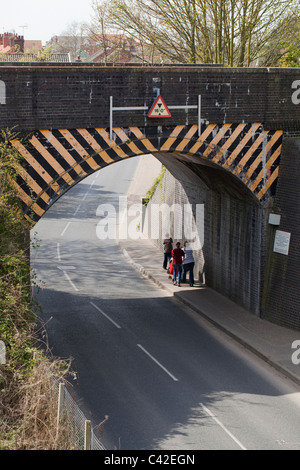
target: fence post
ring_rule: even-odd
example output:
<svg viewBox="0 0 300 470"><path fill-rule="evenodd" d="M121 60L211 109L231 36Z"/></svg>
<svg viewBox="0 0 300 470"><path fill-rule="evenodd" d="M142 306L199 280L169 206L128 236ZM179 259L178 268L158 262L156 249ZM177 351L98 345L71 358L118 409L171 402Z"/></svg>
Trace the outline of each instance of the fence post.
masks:
<svg viewBox="0 0 300 470"><path fill-rule="evenodd" d="M60 421L61 421L63 413L64 398L65 392L65 385L64 383L60 383L59 386L58 403L57 422L57 427L56 432L58 436L58 434Z"/></svg>
<svg viewBox="0 0 300 470"><path fill-rule="evenodd" d="M87 420L85 420L85 427L84 444L84 450L91 450L91 421Z"/></svg>

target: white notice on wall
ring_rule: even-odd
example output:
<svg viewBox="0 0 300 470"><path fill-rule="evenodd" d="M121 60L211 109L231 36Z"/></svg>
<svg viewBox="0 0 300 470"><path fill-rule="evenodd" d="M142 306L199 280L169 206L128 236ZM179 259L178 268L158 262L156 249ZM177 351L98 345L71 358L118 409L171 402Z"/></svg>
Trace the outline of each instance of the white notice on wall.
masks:
<svg viewBox="0 0 300 470"><path fill-rule="evenodd" d="M4 81L0 80L0 104L6 104L6 86Z"/></svg>
<svg viewBox="0 0 300 470"><path fill-rule="evenodd" d="M287 232L276 230L274 245L273 251L279 253L286 255L288 255L289 251L290 238L291 234Z"/></svg>

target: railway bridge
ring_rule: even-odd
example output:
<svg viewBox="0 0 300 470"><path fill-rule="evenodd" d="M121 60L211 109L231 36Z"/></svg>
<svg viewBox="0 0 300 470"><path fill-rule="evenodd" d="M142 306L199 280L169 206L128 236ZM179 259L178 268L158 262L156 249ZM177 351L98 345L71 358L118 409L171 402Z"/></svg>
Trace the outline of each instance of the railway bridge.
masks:
<svg viewBox="0 0 300 470"><path fill-rule="evenodd" d="M225 68L217 66L185 65L158 66L77 64L10 63L0 66L0 128L18 132L10 141L23 158L16 183L25 215L32 227L54 203L76 184L92 173L121 160L146 154L156 156L184 188L186 198L192 204L205 204L205 240L201 251L207 284L256 314L285 326L300 330L299 255L300 223L299 205L300 159L300 75L298 69L256 68Z"/></svg>

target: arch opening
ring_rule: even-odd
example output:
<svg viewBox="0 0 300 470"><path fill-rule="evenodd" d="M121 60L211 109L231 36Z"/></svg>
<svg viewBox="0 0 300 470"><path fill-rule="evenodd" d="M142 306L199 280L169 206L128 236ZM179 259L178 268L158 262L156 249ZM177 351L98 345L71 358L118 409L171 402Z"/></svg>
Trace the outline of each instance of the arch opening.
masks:
<svg viewBox="0 0 300 470"><path fill-rule="evenodd" d="M191 232L194 233L196 227L200 241L200 247L195 248L195 276L203 283L248 309L256 315L260 315L261 281L264 269L263 263L264 241L266 226L266 217L267 205L257 199L245 185L234 176L222 169L209 165L194 163L189 158L159 153L154 155L167 169L162 182L159 186L151 204L162 204L162 213L160 223L160 238L152 241L161 250L164 233L162 219L169 217L168 208L173 204L181 206L188 205L192 208L193 216L193 226ZM171 225L170 232L174 239L174 226ZM163 212L163 204L166 204L166 213ZM183 227L183 238L178 240L183 242L185 232ZM197 220L201 213L201 218Z"/></svg>
<svg viewBox="0 0 300 470"><path fill-rule="evenodd" d="M20 141L12 142L24 158L26 165L20 171L18 183L25 215L34 225L52 205L72 187L96 171L122 160L140 155L153 155L160 160L179 182L183 181L188 189L191 184L202 191L193 202L205 205L205 240L211 240L211 247L206 243L199 270L199 277L203 277L210 286L258 314L262 266L261 265L265 218L264 203L276 182L278 173L282 131L265 131L260 123L252 124L208 124L203 127L201 136L197 137L197 126L178 125L172 128L113 128L113 140L109 140L109 129L65 129L36 131L25 147Z"/></svg>

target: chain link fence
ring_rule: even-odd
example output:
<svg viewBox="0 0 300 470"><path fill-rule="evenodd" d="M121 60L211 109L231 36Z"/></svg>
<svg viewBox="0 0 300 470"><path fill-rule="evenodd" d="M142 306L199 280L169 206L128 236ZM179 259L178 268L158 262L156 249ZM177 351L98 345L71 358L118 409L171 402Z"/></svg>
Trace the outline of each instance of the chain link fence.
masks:
<svg viewBox="0 0 300 470"><path fill-rule="evenodd" d="M68 390L64 383L57 384L58 394L57 433L58 437L62 426L67 427L68 437L68 441L75 450L105 450L105 448L96 435L91 425L91 421L88 420ZM101 429L99 429L100 433Z"/></svg>

